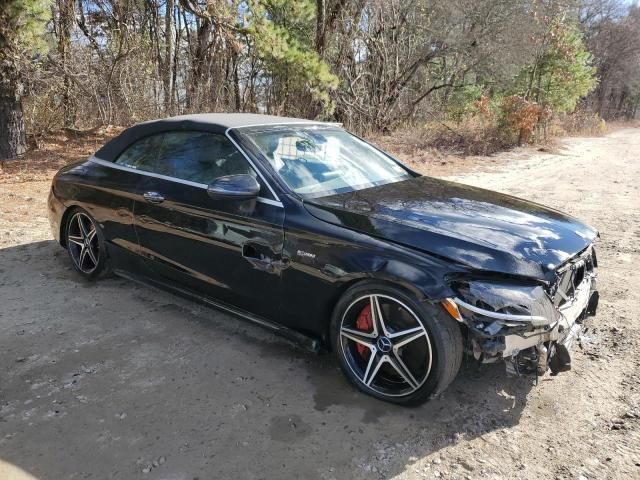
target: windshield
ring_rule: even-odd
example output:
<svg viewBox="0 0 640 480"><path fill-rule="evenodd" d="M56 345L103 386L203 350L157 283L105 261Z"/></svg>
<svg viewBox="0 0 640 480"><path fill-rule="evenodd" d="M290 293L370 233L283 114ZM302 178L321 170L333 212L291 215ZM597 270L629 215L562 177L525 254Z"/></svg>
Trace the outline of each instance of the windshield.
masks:
<svg viewBox="0 0 640 480"><path fill-rule="evenodd" d="M356 137L338 127L314 126L277 126L243 129L242 134L250 139L271 164L274 169L287 185L296 193L306 197L317 197L358 190L412 178L407 171L390 158Z"/></svg>

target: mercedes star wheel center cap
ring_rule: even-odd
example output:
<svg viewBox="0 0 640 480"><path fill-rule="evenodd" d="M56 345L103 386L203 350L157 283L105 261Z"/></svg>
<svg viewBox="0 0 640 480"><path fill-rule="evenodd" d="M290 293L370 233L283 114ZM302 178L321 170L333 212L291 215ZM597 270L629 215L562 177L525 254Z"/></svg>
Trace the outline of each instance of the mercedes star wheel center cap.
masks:
<svg viewBox="0 0 640 480"><path fill-rule="evenodd" d="M390 340L386 337L382 336L378 338L377 343L378 348L381 352L386 353L392 350L392 344Z"/></svg>

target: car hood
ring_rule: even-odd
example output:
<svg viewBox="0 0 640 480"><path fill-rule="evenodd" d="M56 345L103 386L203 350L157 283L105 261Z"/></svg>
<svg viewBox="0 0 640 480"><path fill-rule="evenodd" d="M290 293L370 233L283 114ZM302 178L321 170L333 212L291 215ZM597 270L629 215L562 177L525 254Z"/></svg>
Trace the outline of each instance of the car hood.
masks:
<svg viewBox="0 0 640 480"><path fill-rule="evenodd" d="M561 264L587 247L597 237L597 231L572 217L541 205L496 192L434 178L423 176L413 179L331 196L305 200L305 206L311 214L325 221L404 245L463 264L472 269L532 277L542 280L552 280L554 270Z"/></svg>

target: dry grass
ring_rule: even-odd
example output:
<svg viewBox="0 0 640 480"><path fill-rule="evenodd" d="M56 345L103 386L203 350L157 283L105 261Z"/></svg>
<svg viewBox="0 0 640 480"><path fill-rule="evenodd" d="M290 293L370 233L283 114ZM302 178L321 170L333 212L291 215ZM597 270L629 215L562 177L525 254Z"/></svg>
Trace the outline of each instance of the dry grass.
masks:
<svg viewBox="0 0 640 480"><path fill-rule="evenodd" d="M42 229L47 227L47 215L46 200L51 184L51 179L58 169L68 164L84 160L108 140L123 130L118 127L107 127L91 133L77 134L61 131L49 133L41 138L37 148L33 144L26 155L18 160L0 164L0 219L4 225L11 225L11 227L0 232L0 248L18 243L25 243L37 239L38 230L32 227L36 224ZM18 234L19 230L28 233Z"/></svg>
<svg viewBox="0 0 640 480"><path fill-rule="evenodd" d="M7 183L11 184L35 181L49 180L57 170L68 164L83 160L97 150L107 141L121 132L123 127L108 126L89 133L74 133L63 131L52 132L39 139L36 146L33 141L29 150L21 159L2 163L0 167L0 184Z"/></svg>
<svg viewBox="0 0 640 480"><path fill-rule="evenodd" d="M451 122L432 122L419 126L401 128L390 134L378 137L369 137L370 141L392 154L418 171L432 175L441 176L459 174L482 161L478 157L492 156L497 153L512 149L517 145L514 139L502 134L494 125L477 118L473 118L459 123Z"/></svg>
<svg viewBox="0 0 640 480"><path fill-rule="evenodd" d="M632 120L614 120L607 123L607 130L610 132L628 128L640 128L640 119L636 119Z"/></svg>
<svg viewBox="0 0 640 480"><path fill-rule="evenodd" d="M597 137L605 135L609 130L609 125L601 118L597 114L583 110L578 110L573 113L559 116L552 121L549 130L549 137L563 137L567 136L576 137Z"/></svg>
<svg viewBox="0 0 640 480"><path fill-rule="evenodd" d="M419 145L423 148L429 148L437 150L445 154L461 156L476 156L481 155L486 156L515 147L515 142L513 136L500 131L494 123L474 117L458 123L452 122L431 122L420 127L408 130L409 135L414 137L413 141L409 138L404 139L404 143Z"/></svg>
<svg viewBox="0 0 640 480"><path fill-rule="evenodd" d="M509 151L517 147L517 134L499 129L495 121L486 120L478 115L458 123L452 122L430 122L424 125L401 128L390 134L378 137L369 137L370 141L393 154L420 172L438 175L446 175L462 173L455 170L466 170L465 165L471 162L478 164L481 156L491 158L497 153ZM551 153L557 151L560 137L598 137L620 128L640 127L640 120L632 121L607 123L597 115L586 111L578 111L572 114L556 117L548 126L546 140L541 131L535 131L529 146L535 146L537 150Z"/></svg>

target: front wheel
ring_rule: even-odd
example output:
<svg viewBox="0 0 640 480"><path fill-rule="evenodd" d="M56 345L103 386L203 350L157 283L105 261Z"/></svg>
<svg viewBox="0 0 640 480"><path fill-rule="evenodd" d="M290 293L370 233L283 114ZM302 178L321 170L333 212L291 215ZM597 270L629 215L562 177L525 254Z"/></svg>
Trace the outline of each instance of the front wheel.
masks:
<svg viewBox="0 0 640 480"><path fill-rule="evenodd" d="M410 405L419 404L440 393L453 381L460 367L463 353L462 337L459 326L437 305L420 302L400 289L382 284L367 282L348 289L335 308L331 326L333 347L343 372L358 389L374 397L397 404Z"/></svg>

